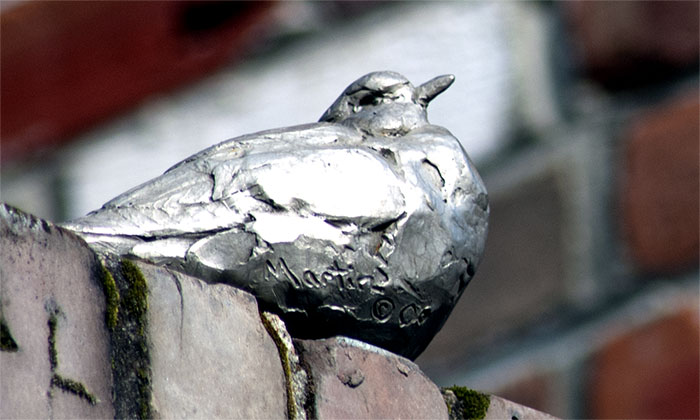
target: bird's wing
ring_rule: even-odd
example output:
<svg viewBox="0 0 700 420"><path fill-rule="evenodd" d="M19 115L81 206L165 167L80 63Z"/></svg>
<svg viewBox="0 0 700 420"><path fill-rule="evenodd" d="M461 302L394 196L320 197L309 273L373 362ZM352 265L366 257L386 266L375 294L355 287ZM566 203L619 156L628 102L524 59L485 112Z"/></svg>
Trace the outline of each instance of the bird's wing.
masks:
<svg viewBox="0 0 700 420"><path fill-rule="evenodd" d="M226 141L203 151L174 166L162 175L131 190L106 203L102 208L65 225L70 229L93 235L135 236L145 239L205 234L254 223L263 228L287 221L273 219L285 214L321 219L331 223L338 219L359 220L370 215L374 219L360 220L371 224L377 219L394 218L401 214L404 203L397 176L386 176L393 173L379 153L361 145L362 137L356 132L338 125L321 123L253 134Z"/></svg>

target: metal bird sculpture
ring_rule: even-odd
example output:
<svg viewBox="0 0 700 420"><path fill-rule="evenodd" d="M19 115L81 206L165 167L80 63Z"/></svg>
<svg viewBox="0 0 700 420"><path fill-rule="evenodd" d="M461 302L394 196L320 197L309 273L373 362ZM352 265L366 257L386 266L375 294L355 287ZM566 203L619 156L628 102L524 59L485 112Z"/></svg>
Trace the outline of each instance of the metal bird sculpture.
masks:
<svg viewBox="0 0 700 420"><path fill-rule="evenodd" d="M309 338L343 335L359 339L415 360L444 323L480 263L486 239L489 208L485 186L457 139L448 130L428 123L426 109L429 102L453 83L453 75L440 76L416 87L399 73L383 71L367 74L350 85L316 123L260 132L224 141L176 164L162 175L120 195L90 214L62 225L80 235L98 252L133 257L161 264L211 282L223 282L253 293L263 308L280 314L293 336Z"/></svg>

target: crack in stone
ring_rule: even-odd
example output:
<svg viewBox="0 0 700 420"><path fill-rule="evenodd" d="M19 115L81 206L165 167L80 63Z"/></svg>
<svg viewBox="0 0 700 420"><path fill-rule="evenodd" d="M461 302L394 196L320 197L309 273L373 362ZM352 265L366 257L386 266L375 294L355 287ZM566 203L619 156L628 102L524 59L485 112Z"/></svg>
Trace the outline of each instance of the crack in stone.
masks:
<svg viewBox="0 0 700 420"><path fill-rule="evenodd" d="M289 420L304 420L316 417L309 413L309 403L313 397L312 388L309 375L302 365L299 356L296 352L291 337L287 331L282 320L277 315L267 312L260 311L260 316L262 323L275 344L278 350L285 377L287 396L287 414Z"/></svg>

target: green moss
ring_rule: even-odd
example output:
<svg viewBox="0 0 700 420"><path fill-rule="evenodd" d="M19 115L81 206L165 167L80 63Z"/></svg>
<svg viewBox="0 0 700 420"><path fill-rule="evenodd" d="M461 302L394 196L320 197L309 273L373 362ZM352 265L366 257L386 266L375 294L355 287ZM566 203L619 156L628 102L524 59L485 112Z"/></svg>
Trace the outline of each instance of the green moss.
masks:
<svg viewBox="0 0 700 420"><path fill-rule="evenodd" d="M62 390L73 394L87 401L92 405L97 404L98 400L94 395L92 395L82 383L66 378L64 378L58 374L54 373L51 379L51 386L56 387Z"/></svg>
<svg viewBox="0 0 700 420"><path fill-rule="evenodd" d="M150 371L146 368L136 368L136 374L139 379L139 391L140 395L139 408L139 419L146 419L151 418L149 398L150 396Z"/></svg>
<svg viewBox="0 0 700 420"><path fill-rule="evenodd" d="M147 340L146 341L148 301L148 286L145 278L136 264L129 260L123 259L120 263L120 271L125 282L126 289L122 288L122 297L120 303L120 307L124 314L125 319L135 335L129 340L134 352L132 366L137 378L137 387L138 391L137 402L138 417L144 419L152 417L150 401L151 397L151 381Z"/></svg>
<svg viewBox="0 0 700 420"><path fill-rule="evenodd" d="M112 372L115 418L152 418L151 397L151 371L147 332L148 310L148 286L147 281L136 263L126 259L117 260L112 256L105 256L99 273L106 299L106 323L109 328L110 346L110 365Z"/></svg>
<svg viewBox="0 0 700 420"><path fill-rule="evenodd" d="M149 383L141 382L139 388L142 397L140 398L139 405L139 419L148 419L152 418L150 400L146 396L150 397L151 391Z"/></svg>
<svg viewBox="0 0 700 420"><path fill-rule="evenodd" d="M67 392L71 393L87 401L94 406L99 400L88 391L86 387L81 383L68 378L64 378L56 372L59 363L56 345L56 335L58 324L58 310L54 309L49 312L48 326L49 330L48 347L50 366L52 375L50 385L50 395L52 395L51 390L55 387Z"/></svg>
<svg viewBox="0 0 700 420"><path fill-rule="evenodd" d="M111 330L117 326L120 301L120 295L114 279L112 275L103 264L99 267L101 271L100 275L104 294L105 294L106 304L106 311L105 315L107 327Z"/></svg>
<svg viewBox="0 0 700 420"><path fill-rule="evenodd" d="M261 320L265 328L273 340L278 350L286 380L287 402L287 407L288 419L297 419L297 414L296 405L294 401L294 395L291 363L289 359L287 351L285 349L285 345L275 328L264 314L260 313Z"/></svg>
<svg viewBox="0 0 700 420"><path fill-rule="evenodd" d="M57 319L56 313L52 312L49 316L48 325L49 330L48 345L49 358L51 371L54 372L58 365L58 359L56 347L56 341Z"/></svg>
<svg viewBox="0 0 700 420"><path fill-rule="evenodd" d="M148 308L148 288L145 278L135 263L128 260L121 260L121 271L127 283L128 289L122 303L122 307L130 313L139 323L139 332L143 335L145 323L145 318Z"/></svg>
<svg viewBox="0 0 700 420"><path fill-rule="evenodd" d="M148 370L144 368L137 368L136 370L136 374L139 378L144 380L148 379L149 375L148 374Z"/></svg>
<svg viewBox="0 0 700 420"><path fill-rule="evenodd" d="M2 318L0 318L0 351L16 352L19 349L15 341L11 335L9 328L6 324L5 320Z"/></svg>
<svg viewBox="0 0 700 420"><path fill-rule="evenodd" d="M461 407L462 413L461 418L468 419L483 419L485 416L490 404L490 398L486 395L468 388L454 385L453 387L446 388L454 393Z"/></svg>
<svg viewBox="0 0 700 420"><path fill-rule="evenodd" d="M121 270L124 277L128 284L128 291L122 304L133 316L142 317L146 314L148 308L148 304L147 300L148 292L147 282L138 267L134 262L127 260L121 260Z"/></svg>

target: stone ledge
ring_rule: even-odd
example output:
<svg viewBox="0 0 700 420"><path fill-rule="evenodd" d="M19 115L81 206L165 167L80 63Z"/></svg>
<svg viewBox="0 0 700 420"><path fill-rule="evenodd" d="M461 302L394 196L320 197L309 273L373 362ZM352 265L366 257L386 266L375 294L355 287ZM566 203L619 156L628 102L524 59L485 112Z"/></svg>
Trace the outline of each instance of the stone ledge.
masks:
<svg viewBox="0 0 700 420"><path fill-rule="evenodd" d="M441 389L443 396L448 407L449 419L454 420L462 419L466 418L471 419L485 419L489 420L506 419L516 420L557 419L553 416L513 402L497 396L484 394L478 392L464 387L453 386L453 387Z"/></svg>
<svg viewBox="0 0 700 420"><path fill-rule="evenodd" d="M115 417L112 394L109 354L109 336L104 325L104 299L100 285L96 280L100 262L79 238L44 221L0 206L0 316L5 331L16 345L15 351L0 351L0 363L2 370L0 385L0 418L100 418Z"/></svg>
<svg viewBox="0 0 700 420"><path fill-rule="evenodd" d="M12 208L0 204L0 364L3 370L0 380L0 418L288 418L292 419L375 418L461 418L447 391L447 405L437 386L410 360L365 343L343 337L320 340L292 340L279 316L259 312L254 296L225 284L213 284L142 261L99 259L80 238L52 224ZM492 396L484 418L526 418L547 417L542 413Z"/></svg>
<svg viewBox="0 0 700 420"><path fill-rule="evenodd" d="M0 383L0 418L118 418L151 417L174 418L286 418L285 379L275 344L261 323L255 299L247 293L222 284L210 285L191 277L141 262L106 262L107 270L81 239L49 223L6 207L0 207L0 309L4 334L17 345L15 351L0 351L3 374Z"/></svg>
<svg viewBox="0 0 700 420"><path fill-rule="evenodd" d="M308 369L314 389L313 400L311 404L315 418L322 419L349 418L420 418L447 419L448 415L446 405L437 386L410 360L362 342L342 337L336 337L323 340L295 340L295 344L300 353L302 362Z"/></svg>

